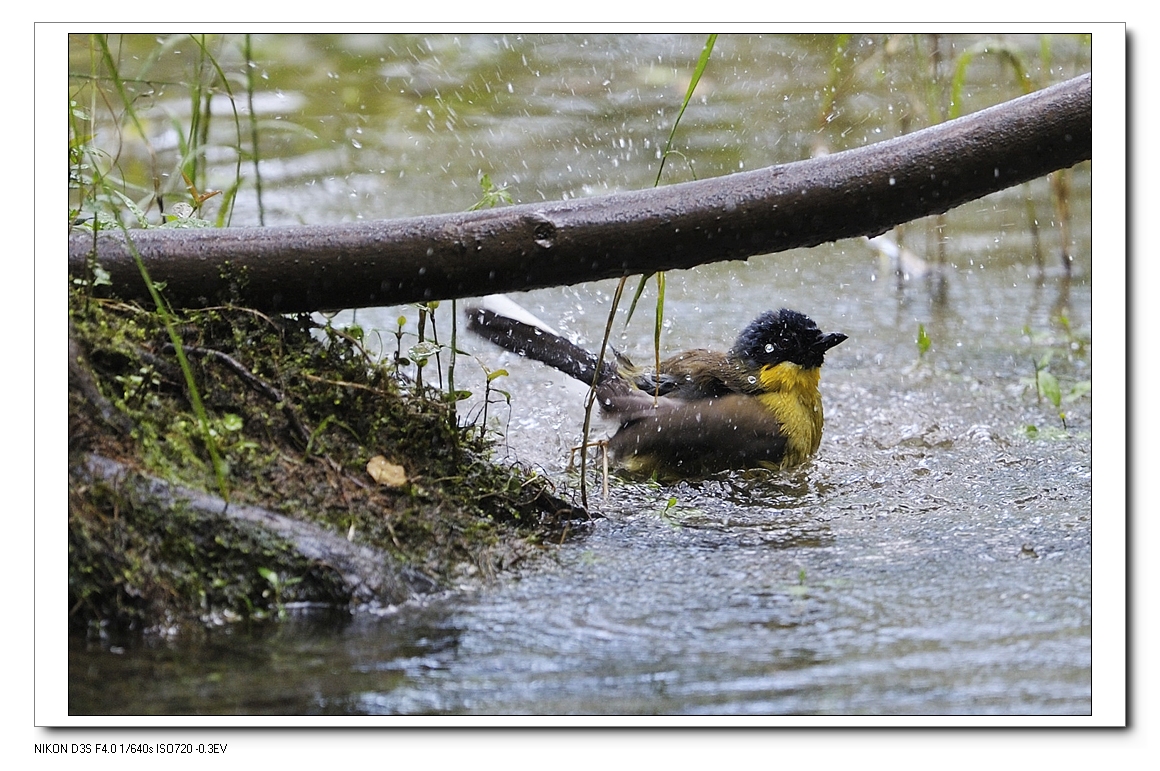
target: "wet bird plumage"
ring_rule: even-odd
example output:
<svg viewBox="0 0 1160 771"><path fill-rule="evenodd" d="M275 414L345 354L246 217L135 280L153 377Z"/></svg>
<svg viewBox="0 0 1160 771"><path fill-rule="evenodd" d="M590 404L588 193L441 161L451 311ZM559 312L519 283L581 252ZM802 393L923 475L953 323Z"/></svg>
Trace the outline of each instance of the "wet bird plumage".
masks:
<svg viewBox="0 0 1160 771"><path fill-rule="evenodd" d="M744 329L728 353L698 349L682 352L661 362L658 372L642 372L616 352L610 362L598 363L596 355L561 337L484 309L472 309L469 313L470 328L503 347L547 364L587 384L594 383L602 414L619 422L618 430L609 440L609 448L620 464L631 472L667 478L689 477L726 469L791 466L805 461L819 448L824 420L818 379L825 352L847 338L841 333L823 334L806 315L786 309L765 312Z"/></svg>

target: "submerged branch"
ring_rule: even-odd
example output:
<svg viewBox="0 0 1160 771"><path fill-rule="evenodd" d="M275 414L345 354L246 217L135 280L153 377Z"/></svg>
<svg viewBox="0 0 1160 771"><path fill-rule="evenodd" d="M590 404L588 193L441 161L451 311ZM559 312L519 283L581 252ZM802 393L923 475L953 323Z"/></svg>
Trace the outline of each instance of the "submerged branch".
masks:
<svg viewBox="0 0 1160 771"><path fill-rule="evenodd" d="M738 259L852 237L877 235L898 224L930 215L1092 158L1092 86L1090 74L955 120L885 142L814 159L652 190L451 215L319 226L131 231L132 238L154 281L165 282L167 300L175 306L194 307L215 303L220 294L232 292L238 302L266 311L291 312L377 306L540 288ZM96 260L110 275L116 293L126 299L149 299L122 232L109 230L97 238ZM91 233L69 237L69 272L84 276L94 242Z"/></svg>

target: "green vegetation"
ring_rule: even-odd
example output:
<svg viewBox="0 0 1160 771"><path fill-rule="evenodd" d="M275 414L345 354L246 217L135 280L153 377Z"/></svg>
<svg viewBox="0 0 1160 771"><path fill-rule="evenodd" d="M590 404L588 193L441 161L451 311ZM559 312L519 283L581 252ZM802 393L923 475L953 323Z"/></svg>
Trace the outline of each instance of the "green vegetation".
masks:
<svg viewBox="0 0 1160 771"><path fill-rule="evenodd" d="M512 204L513 199L505 186L496 186L488 174L483 174L480 179L481 195L480 199L470 207L468 211L475 211L499 206Z"/></svg>
<svg viewBox="0 0 1160 771"><path fill-rule="evenodd" d="M1027 326L1023 333L1035 346L1047 348L1032 360L1033 376L1021 378L1026 388L1035 392L1037 403L1041 404L1046 400L1052 407L1063 429L1067 430L1067 416L1065 406L1085 397L1090 393L1092 385L1090 378L1079 377L1080 373L1087 370L1090 359L1088 355L1090 341L1077 333L1072 327L1068 315L1060 313L1056 318L1062 337L1056 334L1035 332ZM1039 427L1033 424L1026 427L1026 434L1034 438L1043 435Z"/></svg>
<svg viewBox="0 0 1160 771"><path fill-rule="evenodd" d="M162 37L147 58L132 60L130 72L120 57L118 38L102 35L86 36L89 65L88 72L70 72L70 223L96 228L123 224L126 212L139 224L156 209L155 222L179 227L202 224L169 210L169 205L189 196L192 210L200 213L203 204L221 191L198 192L206 187L206 155L219 150L230 152L235 160L234 183L223 193L215 224L221 226L229 223L234 198L242 183L241 166L243 158L257 158L256 150L245 146L235 93L206 36L177 35ZM176 145L174 152L161 152L150 143L148 125L158 120L157 111L149 109L169 89L180 90L189 101L188 117L167 116ZM95 144L96 118L103 110L118 133L115 147L124 148L124 134L144 142L147 158L107 153ZM153 71L161 59L182 45L192 43L196 49L179 84L168 83ZM211 141L211 129L217 124L211 107L216 97L223 97L229 105L232 119L228 134L233 141L226 145Z"/></svg>
<svg viewBox="0 0 1160 771"><path fill-rule="evenodd" d="M918 349L920 359L928 352L931 347L932 343L923 323L919 323L916 341L916 345Z"/></svg>

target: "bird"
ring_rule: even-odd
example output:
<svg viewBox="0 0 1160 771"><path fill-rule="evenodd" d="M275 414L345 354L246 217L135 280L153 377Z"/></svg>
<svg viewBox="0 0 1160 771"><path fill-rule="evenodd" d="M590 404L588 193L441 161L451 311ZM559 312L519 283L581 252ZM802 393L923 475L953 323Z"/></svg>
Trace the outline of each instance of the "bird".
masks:
<svg viewBox="0 0 1160 771"><path fill-rule="evenodd" d="M823 333L806 314L787 309L765 311L744 328L729 351L688 350L665 359L654 373L634 366L629 359L614 350L608 362L550 330L475 305L467 309L469 329L505 349L544 363L594 388L601 414L618 424L607 445L619 467L627 473L665 481L703 476L722 471L755 468L783 469L806 462L820 447L824 419L819 383L825 353L849 338L841 332Z"/></svg>

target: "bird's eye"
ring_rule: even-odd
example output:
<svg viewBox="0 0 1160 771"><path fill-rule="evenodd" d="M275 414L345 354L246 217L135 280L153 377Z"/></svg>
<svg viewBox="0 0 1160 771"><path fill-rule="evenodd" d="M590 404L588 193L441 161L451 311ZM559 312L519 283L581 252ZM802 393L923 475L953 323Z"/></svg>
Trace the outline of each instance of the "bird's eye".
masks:
<svg viewBox="0 0 1160 771"><path fill-rule="evenodd" d="M774 349L774 347L772 343L767 343L764 348L765 352L768 353L772 353Z"/></svg>

